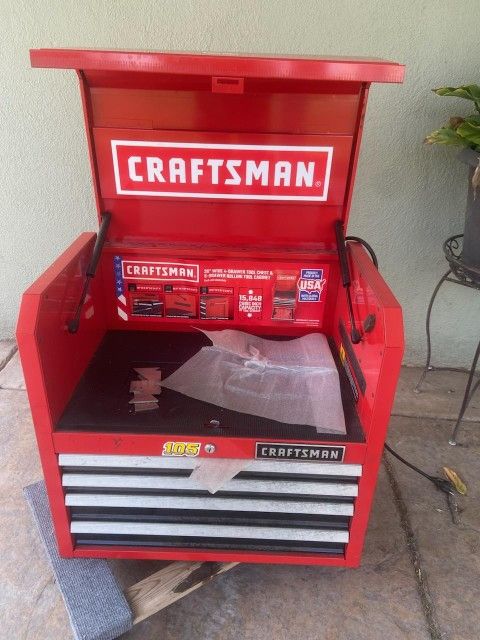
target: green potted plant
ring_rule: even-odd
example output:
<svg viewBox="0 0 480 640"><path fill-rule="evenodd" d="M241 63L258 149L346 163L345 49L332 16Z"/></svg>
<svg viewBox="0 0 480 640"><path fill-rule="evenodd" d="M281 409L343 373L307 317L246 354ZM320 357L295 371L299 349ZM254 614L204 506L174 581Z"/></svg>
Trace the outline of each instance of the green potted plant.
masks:
<svg viewBox="0 0 480 640"><path fill-rule="evenodd" d="M446 125L428 135L424 141L428 144L440 144L463 147L458 158L469 166L469 178L462 253L462 260L465 266L480 269L480 130L480 86L473 84L456 87L444 87L432 90L439 96L459 97L473 102L475 113L467 117L452 117Z"/></svg>

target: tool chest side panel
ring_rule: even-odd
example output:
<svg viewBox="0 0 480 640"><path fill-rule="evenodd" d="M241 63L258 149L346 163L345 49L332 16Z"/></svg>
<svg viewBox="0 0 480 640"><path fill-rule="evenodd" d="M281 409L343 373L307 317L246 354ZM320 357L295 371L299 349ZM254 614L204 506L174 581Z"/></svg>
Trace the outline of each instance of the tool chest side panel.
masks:
<svg viewBox="0 0 480 640"><path fill-rule="evenodd" d="M81 283L80 275L91 250L93 234L81 235L37 280L23 296L17 328L17 340L44 474L58 542L61 553L67 556L73 552L72 540L70 535L68 510L65 506L57 457L54 450L53 435L55 424L104 331L101 302L86 321L82 331L71 340L65 330L65 322L76 301ZM102 284L98 282L96 288L98 293Z"/></svg>
<svg viewBox="0 0 480 640"><path fill-rule="evenodd" d="M361 327L370 317L374 328L364 333L363 340L358 344L352 344L349 335L350 327L345 296L339 296L336 307L336 313L333 325L333 333L337 346L341 353L341 359L353 386L355 395L358 396L357 407L358 413L367 437L372 429L376 432L378 426L373 417L373 406L379 395L384 398L383 383L380 377L380 372L384 361L393 355L395 361L403 356L403 324L401 307L395 298L363 248L349 243L349 249L351 254L352 276L352 297L356 320ZM397 370L393 366L390 377L397 381ZM363 389L361 382L362 377L365 381ZM387 397L387 403L394 398Z"/></svg>
<svg viewBox="0 0 480 640"><path fill-rule="evenodd" d="M90 359L104 334L105 326L103 287L100 277L94 281L88 302L83 311L82 330L74 336L66 332L66 323L74 312L83 284L83 274L90 256L94 235L90 234L82 234L37 280L23 296L35 299L34 312L27 311L27 306L21 310L17 327L17 337L23 366L27 367L32 359L38 361L38 367L42 374L46 397L41 400L47 405L52 425L56 423ZM24 351L22 345L26 338L36 348L32 354Z"/></svg>
<svg viewBox="0 0 480 640"><path fill-rule="evenodd" d="M66 557L70 557L73 552L73 541L69 529L69 515L64 500L64 493L61 482L61 475L57 457L54 448L52 435L53 427L45 386L44 378L34 332L40 300L38 295L25 293L22 300L17 331L17 341L22 362L22 367L29 399L38 447L56 535L60 553Z"/></svg>
<svg viewBox="0 0 480 640"><path fill-rule="evenodd" d="M347 331L342 331L342 323L349 330L345 299L339 298L334 332L344 365L348 372L358 398L357 408L366 436L365 467L359 483L359 492L355 505L355 515L350 525L351 541L347 548L347 562L353 566L359 565L369 515L373 499L378 472L403 354L403 327L401 307L362 247L350 244L351 255L353 299L356 319L362 325L369 316L374 317L373 330L366 332L361 343L357 345L351 344ZM362 375L365 379L365 386L362 390L359 380Z"/></svg>

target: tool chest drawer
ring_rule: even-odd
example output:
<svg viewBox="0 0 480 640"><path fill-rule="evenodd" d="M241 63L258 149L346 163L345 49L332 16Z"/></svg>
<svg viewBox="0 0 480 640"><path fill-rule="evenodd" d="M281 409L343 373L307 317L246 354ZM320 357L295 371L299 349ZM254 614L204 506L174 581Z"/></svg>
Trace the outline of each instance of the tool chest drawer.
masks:
<svg viewBox="0 0 480 640"><path fill-rule="evenodd" d="M358 480L362 472L362 465L254 460L237 476L212 495L188 476L199 461L184 458L174 459L157 456L128 456L61 454L59 458L66 503L69 508L72 532L77 545L97 544L158 545L202 546L208 548L295 552L342 553L349 538L349 522L354 513L354 499L358 493Z"/></svg>

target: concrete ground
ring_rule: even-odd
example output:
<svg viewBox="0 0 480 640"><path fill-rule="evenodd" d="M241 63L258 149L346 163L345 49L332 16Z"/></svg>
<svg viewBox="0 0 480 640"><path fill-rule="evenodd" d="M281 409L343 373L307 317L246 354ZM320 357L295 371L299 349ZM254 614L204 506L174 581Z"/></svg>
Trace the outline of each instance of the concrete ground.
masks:
<svg viewBox="0 0 480 640"><path fill-rule="evenodd" d="M431 484L387 455L380 475L361 568L357 570L261 565L240 565L135 627L124 639L209 640L311 639L328 640L424 640L473 640L480 637L480 501L480 396L473 404L462 429L457 447L448 446L448 438L466 379L465 373L430 372L424 391L417 395L412 392L420 370L404 368L387 440L400 453L432 474L440 474L444 465L454 468L468 484L468 497L458 497L459 523L454 524L444 495ZM22 494L22 488L41 477L30 414L14 344L0 341L0 621L1 637L13 640L70 639L69 621ZM111 563L120 581L125 587L155 571L161 564L147 561L124 561Z"/></svg>

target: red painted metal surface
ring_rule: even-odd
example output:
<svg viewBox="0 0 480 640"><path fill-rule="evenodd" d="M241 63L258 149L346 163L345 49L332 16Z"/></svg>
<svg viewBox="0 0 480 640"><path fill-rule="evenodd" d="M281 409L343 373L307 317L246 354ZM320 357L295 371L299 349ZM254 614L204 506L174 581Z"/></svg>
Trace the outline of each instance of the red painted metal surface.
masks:
<svg viewBox="0 0 480 640"><path fill-rule="evenodd" d="M301 121L301 130L306 134L352 135L356 130L356 119L359 97L359 84L331 83L331 92L319 92L319 84L299 85L294 93L284 86L279 86L276 92L265 92L264 82L251 88L249 92L227 97L229 110L225 111L225 95L212 93L195 86L188 88L182 87L182 93L165 88L151 90L102 86L98 87L90 85L93 121L94 127L103 128L107 127L164 130L207 131L230 132L236 133L281 134L292 129L292 122ZM194 101L196 109L190 108Z"/></svg>
<svg viewBox="0 0 480 640"><path fill-rule="evenodd" d="M60 49L39 49L31 51L31 62L33 67L43 67L113 72L135 73L142 72L153 74L189 75L272 79L311 80L352 82L402 82L404 74L404 66L397 63L378 59L344 58L285 57L189 54L185 53L156 53L90 50Z"/></svg>
<svg viewBox="0 0 480 640"><path fill-rule="evenodd" d="M272 564L307 565L338 566L354 567L359 565L349 563L345 557L341 556L312 554L272 553L237 551L233 552L181 549L177 550L157 548L110 547L106 548L85 546L74 550L72 557L84 557L123 559L172 560L193 561L236 562Z"/></svg>
<svg viewBox="0 0 480 640"><path fill-rule="evenodd" d="M280 260L278 256L255 255L249 252L249 257L226 253L224 249L192 248L180 250L174 247L152 250L117 245L105 249L102 263L108 327L112 329L129 330L147 329L151 330L164 329L169 325L171 329L190 329L195 318L200 318L202 328L221 329L227 320L230 328L252 328L261 333L301 335L308 330L321 330L328 333L334 308L332 302L336 295L337 265L331 253L312 252L299 260ZM285 273L291 274L295 306L294 310L295 322L281 322L273 317L274 299ZM168 296L191 297L193 304L193 317L177 317L168 310ZM229 311L228 317L209 317L207 313L199 313L198 309L211 297L226 301ZM156 301L164 306L161 316L141 317L135 315L135 302L143 299ZM156 270L178 268L188 270L186 279L157 279ZM316 303L299 301L301 286L315 288ZM123 282L120 299L118 295L118 277L114 263L121 259L123 273L119 276ZM301 274L310 268L322 276L315 280L302 279ZM134 270L147 269L146 275L135 275ZM173 293L164 292L170 283ZM135 291L131 291L128 285L134 282ZM304 297L310 298L307 289ZM188 280L188 271L193 272Z"/></svg>
<svg viewBox="0 0 480 640"><path fill-rule="evenodd" d="M179 439L179 434L156 435L137 433L121 433L73 432L61 431L53 434L54 450L59 453L78 453L93 452L104 455L161 455L164 443ZM254 458L256 438L250 438L210 436L200 436L182 435L181 440L187 442L202 442L200 457L217 458ZM346 446L344 462L354 464L363 464L365 459L366 445L362 443L345 442L340 436L334 443ZM205 456L204 445L208 443L214 444L216 448L215 453ZM310 440L302 440L302 444L331 444L331 441ZM286 446L290 443L295 444L298 440L293 439L281 439Z"/></svg>
<svg viewBox="0 0 480 640"><path fill-rule="evenodd" d="M103 302L100 280L94 280L91 295L84 309L80 331L75 336L66 332L66 321L70 318L78 299L83 282L83 275L92 250L93 233L84 233L53 263L23 295L17 330L17 339L48 494L60 552L69 556L73 550L59 467L53 441L55 425L105 331Z"/></svg>
<svg viewBox="0 0 480 640"><path fill-rule="evenodd" d="M375 324L372 331L364 334L361 343L351 346L360 364L366 383L365 392L359 391L357 409L365 434L367 443L362 476L359 480L359 494L355 502L355 516L352 520L350 531L351 541L347 547L346 556L348 566L356 566L360 563L362 548L375 488L378 472L403 354L403 324L401 307L371 261L364 249L358 245L350 244L350 260L353 289L352 293L355 316L360 327L371 313L375 318ZM349 330L345 296L340 295L337 304L337 308L332 331L338 346L343 344L339 331L339 323L342 319Z"/></svg>
<svg viewBox="0 0 480 640"><path fill-rule="evenodd" d="M289 93L283 84L276 93L265 92L259 99L256 86L245 94L225 95L199 89L187 91L188 83L181 90L137 91L121 88L92 88L82 72L82 90L90 116L88 130L99 211L108 210L113 214L109 237L119 240L127 238L150 238L157 233L160 224L164 236L175 241L225 243L225 228L231 244L250 245L262 237L269 237L273 243L298 246L306 242L333 242L333 221L339 218L347 219L351 192L352 160L358 152L361 133L360 118L364 108L365 84L355 83L339 94L317 94ZM315 147L332 150L333 160L321 175L312 180L313 188L301 190L274 188L272 170L266 186L258 185L256 191L262 197L251 207L252 187L246 188L244 172L239 186L208 184L206 166L198 185L193 185L187 172L188 186L176 183L167 186L167 193L176 192L174 196L158 196L165 184L154 180L147 184L145 161L134 147L123 161L117 162L118 155L126 151L120 140L130 144L141 141L150 146L169 142L190 146L190 157L196 155L193 146L198 144L236 146L245 162L270 158L295 162L303 157L308 165L305 154L288 150ZM137 182L138 190L133 189L126 170L127 158L142 158L139 169L144 182ZM235 150L211 149L210 161L225 160L235 156ZM282 151L244 150L253 147L283 147ZM193 192L203 197L182 197L182 193ZM188 148L178 152L182 160L189 152ZM304 200L293 201L297 195L303 195ZM228 190L235 192L235 199L229 196ZM293 199L274 200L280 196ZM202 149L198 153L208 154L208 150ZM351 153L352 141L356 150ZM192 206L185 206L188 198Z"/></svg>
<svg viewBox="0 0 480 640"><path fill-rule="evenodd" d="M350 136L319 135L315 136L240 134L197 133L178 131L161 131L102 128L94 130L97 161L101 178L101 191L104 198L172 198L234 201L238 199L275 202L319 202L329 205L341 205L344 200L352 140ZM288 162L288 176L280 170L275 172L276 162ZM308 172L309 160L316 159L314 172ZM260 172L260 179L255 176L252 168ZM134 160L130 169L128 162Z"/></svg>
<svg viewBox="0 0 480 640"><path fill-rule="evenodd" d="M403 350L402 310L361 246L350 245L353 306L359 329L369 314L376 316L372 331L363 332L361 343L347 347L340 325L350 332L345 294L341 288L333 225L340 219L347 225L370 82L401 82L404 66L379 60L288 58L62 50L32 50L32 66L71 68L78 72L98 214L108 210L113 215L106 244L82 314L79 333L71 335L65 328L78 300L93 242L93 234L82 234L23 296L17 336L60 551L63 556L203 560L358 566L360 558ZM333 337L358 393L357 410L366 441L335 440L346 447L344 462L364 465L344 556L127 547L74 547L57 458L58 453L160 455L165 441L178 439L178 434L115 433L56 430L57 422L106 330L189 331L200 325L204 328L243 328L256 333L298 336L316 330ZM209 457L254 458L256 438L208 437L217 449ZM151 303L163 308L157 317L134 314L134 310ZM290 296L290 305L275 317L275 295ZM191 317L174 317L179 308L188 309ZM185 434L181 440L208 442ZM283 442L297 443L294 434Z"/></svg>

